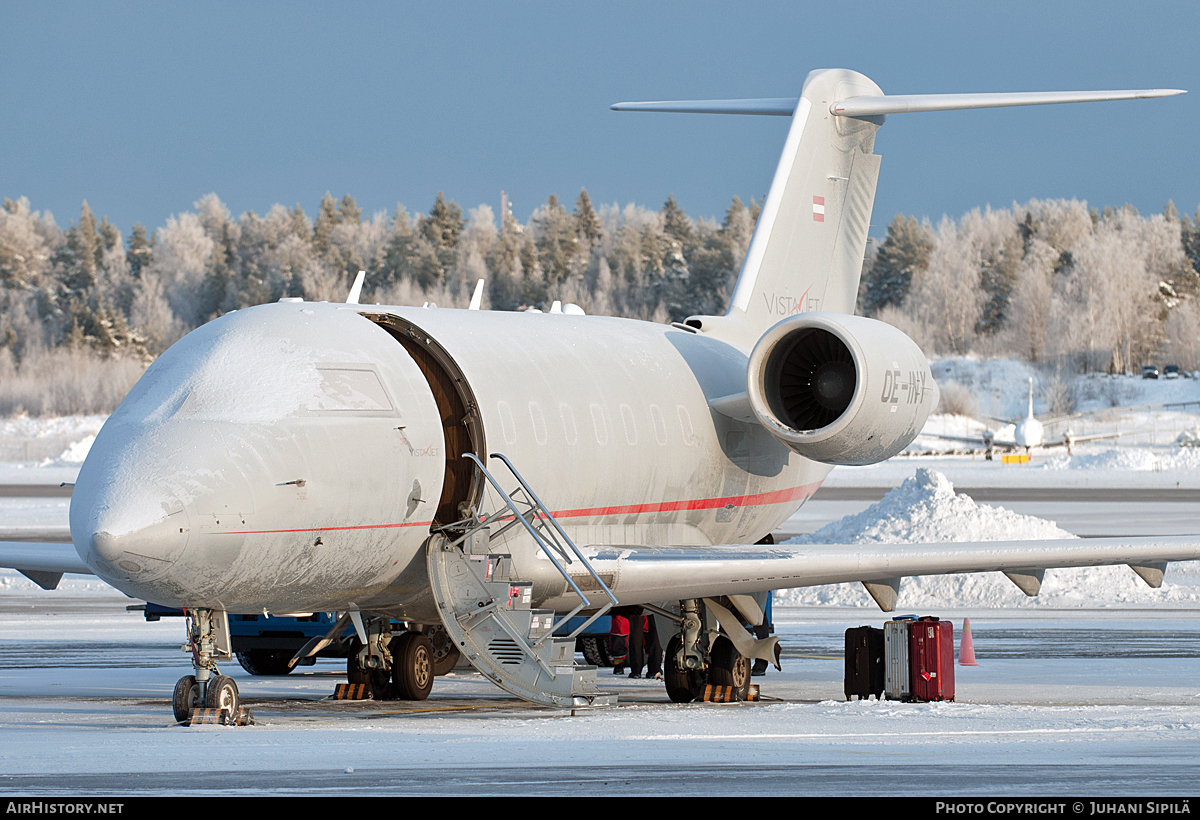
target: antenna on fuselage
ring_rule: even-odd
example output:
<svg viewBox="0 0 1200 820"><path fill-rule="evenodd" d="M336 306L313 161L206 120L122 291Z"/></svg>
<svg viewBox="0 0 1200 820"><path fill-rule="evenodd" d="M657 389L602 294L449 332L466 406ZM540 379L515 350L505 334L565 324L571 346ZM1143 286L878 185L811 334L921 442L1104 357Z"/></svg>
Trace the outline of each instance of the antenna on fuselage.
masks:
<svg viewBox="0 0 1200 820"><path fill-rule="evenodd" d="M469 306L468 310L480 310L485 283L485 279L481 278L477 281Z"/></svg>
<svg viewBox="0 0 1200 820"><path fill-rule="evenodd" d="M357 275L348 296L346 300L346 304L359 304L359 300L362 288L365 278L365 270L360 270Z"/></svg>

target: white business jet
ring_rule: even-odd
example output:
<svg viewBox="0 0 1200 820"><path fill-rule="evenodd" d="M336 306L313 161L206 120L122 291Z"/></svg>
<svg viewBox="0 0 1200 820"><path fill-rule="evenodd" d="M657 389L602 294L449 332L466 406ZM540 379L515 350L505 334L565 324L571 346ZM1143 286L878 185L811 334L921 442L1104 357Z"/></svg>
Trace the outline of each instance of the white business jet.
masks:
<svg viewBox="0 0 1200 820"><path fill-rule="evenodd" d="M236 715L238 688L217 666L228 653L226 613L342 613L337 630L352 625L359 638L351 671L402 698L424 698L433 682L431 633L443 633L477 670L507 690L532 702L573 709L616 702L597 687L594 668L574 663L574 638L555 635L569 615L599 616L615 604L648 606L671 627L665 661L666 689L674 701L693 701L708 682L746 690L750 657L778 661L777 639L755 637L769 589L861 581L885 610L894 606L901 576L1002 570L1034 593L1043 568L1128 563L1154 585L1168 561L1200 558L1200 539L1127 539L892 546L772 546L760 543L814 493L834 465L872 464L898 453L919 433L939 395L917 344L889 325L853 315L880 159L873 151L876 131L892 113L1170 96L1174 90L888 96L859 72L836 69L810 72L799 98L619 104L617 110L759 114L791 117L791 128L726 316L695 316L671 326L608 317L435 309L284 301L233 312L196 329L157 359L102 428L78 477L69 511L74 551L10 542L0 552L3 562L51 585L62 572L92 572L133 597L186 609L193 670L174 689L174 710L179 721L205 706Z"/></svg>

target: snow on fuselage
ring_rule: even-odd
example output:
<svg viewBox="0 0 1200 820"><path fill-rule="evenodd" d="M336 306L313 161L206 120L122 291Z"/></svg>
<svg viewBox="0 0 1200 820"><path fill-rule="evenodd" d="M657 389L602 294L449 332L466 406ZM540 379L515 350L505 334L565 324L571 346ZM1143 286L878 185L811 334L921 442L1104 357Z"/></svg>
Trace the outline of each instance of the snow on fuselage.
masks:
<svg viewBox="0 0 1200 820"><path fill-rule="evenodd" d="M71 506L71 531L79 554L101 577L131 595L169 605L244 611L313 611L359 607L434 622L423 548L434 523L449 523L447 509L495 511L499 500L478 483L443 493L448 460L461 459L465 438L443 430L460 423L437 393L463 388L473 450L505 453L578 543L698 545L753 542L770 532L812 494L831 468L795 456L758 426L711 412L708 400L745 390L746 353L725 343L662 325L613 318L285 302L237 311L194 331L157 359L101 431L79 475ZM433 379L419 346L437 349L457 371ZM532 569L536 595L548 561Z"/></svg>

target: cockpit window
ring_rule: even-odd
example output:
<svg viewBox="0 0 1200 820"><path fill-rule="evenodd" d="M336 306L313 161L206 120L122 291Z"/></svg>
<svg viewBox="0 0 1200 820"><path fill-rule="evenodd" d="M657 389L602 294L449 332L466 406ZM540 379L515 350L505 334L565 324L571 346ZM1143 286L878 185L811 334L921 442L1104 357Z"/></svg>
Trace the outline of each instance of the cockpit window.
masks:
<svg viewBox="0 0 1200 820"><path fill-rule="evenodd" d="M350 411L393 411L393 405L378 376L373 370L336 367L317 367L321 379L319 392L306 403L305 409L311 412Z"/></svg>

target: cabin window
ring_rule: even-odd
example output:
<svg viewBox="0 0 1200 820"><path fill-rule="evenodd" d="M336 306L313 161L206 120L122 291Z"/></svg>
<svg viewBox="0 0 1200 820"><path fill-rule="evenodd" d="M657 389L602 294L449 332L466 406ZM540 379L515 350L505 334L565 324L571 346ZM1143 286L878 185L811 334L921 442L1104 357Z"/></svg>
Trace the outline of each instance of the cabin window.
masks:
<svg viewBox="0 0 1200 820"><path fill-rule="evenodd" d="M578 436L575 421L571 407L565 403L560 403L559 408L564 430L564 435L566 442L569 446L573 446L577 444Z"/></svg>
<svg viewBox="0 0 1200 820"><path fill-rule="evenodd" d="M636 423L633 412L630 406L625 403L620 406L621 415L627 442L630 446L636 446L637 442L637 432Z"/></svg>
<svg viewBox="0 0 1200 820"><path fill-rule="evenodd" d="M535 439L539 445L545 445L547 441L547 428L542 409L537 402L530 402L528 406L533 427Z"/></svg>
<svg viewBox="0 0 1200 820"><path fill-rule="evenodd" d="M606 422L603 409L600 405L593 403L590 407L596 441L599 445L603 446L607 445L608 439Z"/></svg>

